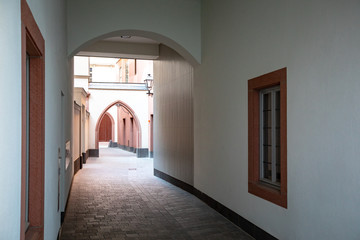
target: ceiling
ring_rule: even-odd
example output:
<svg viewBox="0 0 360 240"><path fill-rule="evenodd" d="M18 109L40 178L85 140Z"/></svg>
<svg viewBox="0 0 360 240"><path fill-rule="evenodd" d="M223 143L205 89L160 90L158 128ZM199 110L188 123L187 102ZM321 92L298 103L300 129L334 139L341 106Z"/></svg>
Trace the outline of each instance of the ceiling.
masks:
<svg viewBox="0 0 360 240"><path fill-rule="evenodd" d="M159 42L157 42L151 39L137 36L132 36L129 38L123 38L120 36L116 37L112 37L104 39L102 41L119 42L135 43L152 44L159 44Z"/></svg>
<svg viewBox="0 0 360 240"><path fill-rule="evenodd" d="M131 58L153 60L159 58L159 45L160 43L151 39L137 36L131 36L126 38L120 36L105 38L90 45L85 48L76 55L83 56L115 58Z"/></svg>

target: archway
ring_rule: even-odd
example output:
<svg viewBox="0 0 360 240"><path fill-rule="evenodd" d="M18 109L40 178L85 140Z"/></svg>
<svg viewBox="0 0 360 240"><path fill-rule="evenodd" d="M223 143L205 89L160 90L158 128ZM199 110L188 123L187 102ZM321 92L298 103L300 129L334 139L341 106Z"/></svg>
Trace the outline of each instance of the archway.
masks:
<svg viewBox="0 0 360 240"><path fill-rule="evenodd" d="M141 148L141 127L140 122L137 116L132 108L122 101L118 100L110 104L103 110L98 119L96 124L95 131L95 148L98 149L99 149L99 132L101 123L108 110L115 105L120 106L123 108L131 115L137 130L137 133L135 137L134 135L134 141L136 141L139 148L140 146ZM120 136L117 137L120 138Z"/></svg>
<svg viewBox="0 0 360 240"><path fill-rule="evenodd" d="M187 61L193 66L199 65L199 62L189 51L172 39L163 35L154 32L141 30L132 29L120 30L107 33L93 38L85 42L80 46L70 53L71 58L84 49L101 40L114 37L123 36L134 36L146 38L153 40L159 43L159 44L163 44L173 49Z"/></svg>
<svg viewBox="0 0 360 240"><path fill-rule="evenodd" d="M109 142L111 139L113 142L114 138L114 120L112 116L107 112L106 112L103 117L100 123L99 128L99 142Z"/></svg>

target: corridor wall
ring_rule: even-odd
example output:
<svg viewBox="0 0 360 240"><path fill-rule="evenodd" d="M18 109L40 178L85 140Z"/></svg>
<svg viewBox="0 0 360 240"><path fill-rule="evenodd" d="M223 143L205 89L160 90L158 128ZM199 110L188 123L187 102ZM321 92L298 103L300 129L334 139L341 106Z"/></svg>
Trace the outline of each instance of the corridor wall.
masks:
<svg viewBox="0 0 360 240"><path fill-rule="evenodd" d="M82 146L80 134L81 134L81 107L75 103L74 104L73 123L73 127L72 146L72 158L74 169L74 174L75 174L80 170L81 152L81 144Z"/></svg>
<svg viewBox="0 0 360 240"><path fill-rule="evenodd" d="M21 32L20 1L14 1L0 0L0 23L8 23L0 25L0 45L5 47L2 48L2 53L0 56L0 64L1 68L0 75L1 82L0 93L0 128L1 137L0 138L0 152L5 155L0 158L1 169L0 172L0 216L7 216L0 218L0 237L4 239L20 239L20 221L21 207L20 203L21 197L21 90Z"/></svg>
<svg viewBox="0 0 360 240"><path fill-rule="evenodd" d="M359 183L360 155L359 141L360 131L360 107L358 100L360 89L360 47L359 16L360 2L355 0L346 1L346 5L337 1L254 1L208 0L202 2L202 64L195 69L194 89L195 141L195 187L279 239L360 239L360 213L358 205L360 201ZM248 193L248 80L287 66L287 146L288 208L286 209Z"/></svg>
<svg viewBox="0 0 360 240"><path fill-rule="evenodd" d="M67 192L64 190L60 200L63 203L58 212L58 165L57 161L58 153L58 148L60 148L61 152L65 152L65 142L71 140L72 132L72 125L73 97L72 88L73 84L72 80L69 76L71 65L70 67L66 52L67 47L66 16L66 5L64 1L52 0L27 0L30 8L45 40L45 171L44 222L44 239L56 239L60 226L60 216L67 198ZM65 117L61 117L61 91L64 95ZM61 123L61 119L65 120L64 137L65 141L62 142ZM65 175L66 183L71 184L72 175ZM63 157L61 165L65 167L65 160ZM64 187L68 189L69 185Z"/></svg>
<svg viewBox="0 0 360 240"><path fill-rule="evenodd" d="M193 166L194 162L193 133L193 68L186 60L173 50L163 45L160 45L160 56L158 60L154 61L154 147L154 169L155 169L182 181L193 186Z"/></svg>
<svg viewBox="0 0 360 240"><path fill-rule="evenodd" d="M86 158L90 157L89 156L89 126L90 118L90 114L87 110L86 112L85 123L85 148Z"/></svg>
<svg viewBox="0 0 360 240"><path fill-rule="evenodd" d="M66 53L67 49L66 16L65 2L54 0L27 0L28 4L45 40L45 167L44 220L44 239L56 239L60 225L60 211L58 211L58 149L65 152L65 141L62 141L61 120L65 120L64 139L71 140L72 102L71 81L68 77L68 62ZM2 47L2 53L0 57L1 67L0 75L1 79L0 98L0 109L1 117L0 131L2 136L0 142L1 153L5 154L7 158L1 158L0 191L0 216L0 239L22 239L24 233L20 233L21 208L20 204L21 194L21 93L21 1L12 1L0 0L0 7L0 43ZM65 117L61 117L61 91L64 95Z"/></svg>

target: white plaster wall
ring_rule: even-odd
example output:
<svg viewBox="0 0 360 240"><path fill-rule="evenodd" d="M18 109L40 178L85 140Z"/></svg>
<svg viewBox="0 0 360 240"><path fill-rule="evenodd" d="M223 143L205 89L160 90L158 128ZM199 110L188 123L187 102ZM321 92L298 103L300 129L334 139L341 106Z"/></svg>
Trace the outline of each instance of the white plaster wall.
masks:
<svg viewBox="0 0 360 240"><path fill-rule="evenodd" d="M0 81L1 85L0 90L0 125L0 152L4 154L0 159L1 168L0 175L0 239L20 239L20 211L21 189L21 90L21 42L20 1L14 1L0 0L0 45L5 47L2 48L0 58Z"/></svg>
<svg viewBox="0 0 360 240"><path fill-rule="evenodd" d="M133 109L140 122L141 127L142 143L141 148L148 148L148 96L145 91L128 91L106 90L101 90L89 89L90 94L89 101L90 120L89 131L89 148L94 150L95 146L95 128L99 117L105 108L112 103L118 100L121 100Z"/></svg>
<svg viewBox="0 0 360 240"><path fill-rule="evenodd" d="M89 76L89 57L75 56L74 59L74 75Z"/></svg>
<svg viewBox="0 0 360 240"><path fill-rule="evenodd" d="M73 138L72 140L73 126L73 122L74 96L73 91L74 93L74 67L73 69L74 63L74 58L69 58L68 63L68 77L69 81L68 88L68 92L70 96L64 96L66 102L65 107L66 113L64 117L65 121L64 128L65 126L65 136L64 145L68 140L70 143L70 150L72 153L72 146ZM61 204L61 211L65 213L66 202L70 192L72 181L74 174L74 166L72 158L69 163L66 167L66 160L65 151L63 151L63 159L65 159L63 162L61 172L61 184L62 189ZM73 156L70 153L70 158Z"/></svg>
<svg viewBox="0 0 360 240"><path fill-rule="evenodd" d="M89 126L90 116L86 114L85 129L85 153L89 148Z"/></svg>
<svg viewBox="0 0 360 240"><path fill-rule="evenodd" d="M113 132L114 130L114 136L113 141L116 142L118 141L118 137L117 135L118 131L117 133L118 128L117 121L118 123L117 114L117 109L116 105L112 107L107 111L110 115L111 115L114 121L114 125L113 128L114 126Z"/></svg>
<svg viewBox="0 0 360 240"><path fill-rule="evenodd" d="M68 78L68 61L66 51L67 44L66 19L66 15L65 2L56 0L27 0L27 1L36 21L45 40L45 177L44 181L45 185L44 208L44 239L56 239L60 225L60 213L57 209L58 167L57 159L59 146L64 152L65 142L62 142L61 131L61 96L60 92L63 91L66 99L65 104L65 139L71 139L72 113L72 80ZM66 165L64 157L62 165ZM62 196L65 200L68 196Z"/></svg>
<svg viewBox="0 0 360 240"><path fill-rule="evenodd" d="M104 2L84 0L68 0L68 54L76 54L81 46L91 40L110 33L121 30L134 30L147 31L142 33L144 37L154 37L158 40L174 48L182 55L194 62L201 62L201 49L200 0L155 0L151 1L143 0L128 0L124 1L110 0Z"/></svg>
<svg viewBox="0 0 360 240"><path fill-rule="evenodd" d="M88 91L88 78L75 78L74 81L74 88L82 88L86 91Z"/></svg>
<svg viewBox="0 0 360 240"><path fill-rule="evenodd" d="M95 82L116 82L118 81L116 77L119 71L119 70L117 67L113 66L104 66L106 67L99 66L95 66L97 67L93 67L92 76L92 81Z"/></svg>
<svg viewBox="0 0 360 240"><path fill-rule="evenodd" d="M203 52L202 65L195 69L195 106L195 187L238 213L261 228L280 239L360 239L360 233L360 191L360 160L360 137L360 107L358 100L360 89L360 47L359 14L360 2L355 0L343 1L234 1L228 0L220 1L210 0L202 2L202 46ZM287 87L288 167L288 208L287 210L247 193L248 163L247 80L283 67L288 67Z"/></svg>
<svg viewBox="0 0 360 240"><path fill-rule="evenodd" d="M74 109L73 125L73 129L72 148L72 160L75 161L79 158L81 154L80 149L80 132L81 126L80 124L81 112L76 106Z"/></svg>
<svg viewBox="0 0 360 240"><path fill-rule="evenodd" d="M137 80L133 81L136 82L143 83L146 78L147 78L148 74L151 74L153 77L153 60L144 60L138 59L136 60L137 68L136 66L137 71L135 76L133 77Z"/></svg>

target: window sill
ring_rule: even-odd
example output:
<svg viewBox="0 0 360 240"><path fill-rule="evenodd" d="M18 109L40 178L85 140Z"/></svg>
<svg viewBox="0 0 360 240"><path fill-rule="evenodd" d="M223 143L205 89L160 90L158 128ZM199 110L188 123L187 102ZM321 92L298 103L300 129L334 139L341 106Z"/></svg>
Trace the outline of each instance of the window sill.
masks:
<svg viewBox="0 0 360 240"><path fill-rule="evenodd" d="M261 198L271 202L284 208L287 208L287 194L282 193L281 190L278 189L268 184L260 182L249 182L248 185L248 192Z"/></svg>

